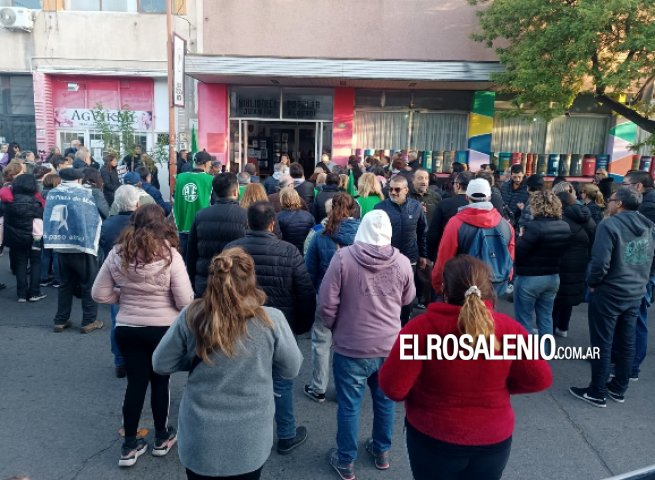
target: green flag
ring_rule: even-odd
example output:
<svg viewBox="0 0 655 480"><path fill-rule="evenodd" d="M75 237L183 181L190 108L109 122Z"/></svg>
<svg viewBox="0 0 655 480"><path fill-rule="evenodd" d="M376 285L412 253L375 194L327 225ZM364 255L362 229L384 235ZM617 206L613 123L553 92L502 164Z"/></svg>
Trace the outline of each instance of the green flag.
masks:
<svg viewBox="0 0 655 480"><path fill-rule="evenodd" d="M198 152L198 143L197 134L195 126L192 126L191 142L190 151L191 154L194 154Z"/></svg>
<svg viewBox="0 0 655 480"><path fill-rule="evenodd" d="M354 197L358 196L358 191L356 186L355 184L355 180L354 175L352 169L349 172L349 177L347 187L347 193Z"/></svg>

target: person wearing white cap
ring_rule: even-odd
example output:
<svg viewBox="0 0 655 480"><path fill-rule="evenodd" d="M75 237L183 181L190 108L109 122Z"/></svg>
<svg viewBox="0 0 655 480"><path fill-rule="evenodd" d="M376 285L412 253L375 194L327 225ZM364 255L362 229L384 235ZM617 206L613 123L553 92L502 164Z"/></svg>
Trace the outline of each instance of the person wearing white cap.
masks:
<svg viewBox="0 0 655 480"><path fill-rule="evenodd" d="M366 449L373 457L377 468L381 470L389 468L388 453L391 447L394 411L394 403L378 388L377 373L388 355L401 327L401 306L409 304L415 296L413 272L409 259L391 245L392 227L388 215L383 210L373 210L363 217L353 245L338 249L332 259L319 289L319 308L325 327L331 330L334 353L333 369L337 398L337 448L331 451L330 464L343 479L353 479L358 440L358 418L367 382L372 392L374 418L373 436L366 441Z"/></svg>
<svg viewBox="0 0 655 480"><path fill-rule="evenodd" d="M505 292L511 276L514 256L514 232L509 222L503 218L491 202L491 187L488 181L481 178L470 180L466 190L466 194L469 204L460 208L459 212L449 220L444 230L432 276L432 285L438 295L443 293L443 276L444 266L447 261L458 254L468 254L486 262L489 266L492 273L492 283L497 296L501 295Z"/></svg>

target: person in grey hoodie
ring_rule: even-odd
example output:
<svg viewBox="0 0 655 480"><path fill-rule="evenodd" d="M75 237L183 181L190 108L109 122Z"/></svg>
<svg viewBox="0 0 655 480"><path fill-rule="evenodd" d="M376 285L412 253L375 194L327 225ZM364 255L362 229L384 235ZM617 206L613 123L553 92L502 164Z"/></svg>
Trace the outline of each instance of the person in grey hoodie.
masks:
<svg viewBox="0 0 655 480"><path fill-rule="evenodd" d="M389 217L383 210L373 210L364 216L356 235L354 245L336 250L323 279L319 293L319 308L325 327L331 330L334 351L333 371L337 396L337 448L330 452L330 464L344 480L354 479L354 462L357 456L358 418L367 382L372 392L374 419L373 436L366 441L366 449L374 458L376 467L381 470L389 468L388 453L391 447L394 411L393 402L384 395L378 384L378 372L389 353L401 328L401 306L409 304L416 294L410 260L391 245L392 229Z"/></svg>
<svg viewBox="0 0 655 480"><path fill-rule="evenodd" d="M228 248L213 258L210 267L207 287L203 295L182 312L164 336L153 355L153 368L159 374L166 375L179 371L189 371L189 376L180 406L178 440L180 461L186 469L188 479L226 477L253 480L259 479L263 465L269 456L273 442L273 421L275 408L273 388L273 374L289 379L298 376L302 361L302 356L283 313L277 309L263 306L267 295L257 285L254 260L241 248Z"/></svg>
<svg viewBox="0 0 655 480"><path fill-rule="evenodd" d="M637 211L642 201L642 194L628 187L620 187L607 202L609 216L598 225L592 250L587 282L593 295L589 304L589 325L591 346L600 348L600 356L592 360L592 379L588 387L570 387L569 391L574 396L597 407L606 407L606 396L619 403L624 403L635 352L635 329L641 301L651 274L655 244L655 224ZM615 377L608 383L613 338L617 347L615 362Z"/></svg>

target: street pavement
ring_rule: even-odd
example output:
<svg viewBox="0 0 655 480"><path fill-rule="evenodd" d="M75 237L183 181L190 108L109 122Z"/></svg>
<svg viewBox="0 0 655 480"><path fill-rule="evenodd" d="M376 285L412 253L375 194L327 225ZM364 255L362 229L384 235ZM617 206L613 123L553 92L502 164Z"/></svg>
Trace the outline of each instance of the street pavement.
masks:
<svg viewBox="0 0 655 480"><path fill-rule="evenodd" d="M36 304L16 303L15 281L8 271L8 256L6 252L0 259L0 281L8 285L0 294L0 480L19 474L26 475L32 480L185 479L184 469L179 462L176 448L163 459L144 454L133 468L122 470L117 467L121 441L118 435L125 380L115 378L109 343L109 308L100 306L99 318L105 322L105 328L85 336L78 333L81 314L79 300L75 301L72 318L75 327L59 334L52 333L52 320L56 307L57 289L44 288L49 297ZM570 385L585 386L590 379L590 368L586 361L551 361L555 383L547 392L512 397L516 420L511 456L503 478L510 480L528 479L601 479L655 464L655 361L651 345L639 381L630 385L624 405L609 401L606 409L598 409L571 397L567 390ZM262 479L336 479L336 475L325 461L328 450L335 445L336 423L335 393L331 384L324 404L314 403L302 394L302 386L309 379L311 348L308 334L298 339L305 361L295 387L295 407L298 424L308 427L309 439L290 455L282 456L273 451L263 470ZM372 412L370 397L366 398L361 415L359 459L356 464L357 478L363 480L411 479L403 435L403 406L398 403L390 471L376 471L362 444L371 431ZM561 345L588 345L585 304L575 309L569 338L560 340ZM186 374L175 374L171 382L171 423L175 425ZM153 429L147 398L140 426ZM502 301L499 310L512 314L512 305Z"/></svg>

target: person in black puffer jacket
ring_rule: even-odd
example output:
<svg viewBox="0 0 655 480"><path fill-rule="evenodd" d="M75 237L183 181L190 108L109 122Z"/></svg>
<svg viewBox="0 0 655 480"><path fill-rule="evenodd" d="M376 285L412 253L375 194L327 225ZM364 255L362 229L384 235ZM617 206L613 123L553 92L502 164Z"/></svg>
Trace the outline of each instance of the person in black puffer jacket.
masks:
<svg viewBox="0 0 655 480"><path fill-rule="evenodd" d="M327 216L325 205L327 201L339 193L339 175L334 173L327 173L325 185L315 198L313 206L313 214L317 225Z"/></svg>
<svg viewBox="0 0 655 480"><path fill-rule="evenodd" d="M103 186L102 190L109 208L113 204L115 192L121 185L117 171L117 166L118 160L115 153L111 152L105 154L103 158L104 164L100 170Z"/></svg>
<svg viewBox="0 0 655 480"><path fill-rule="evenodd" d="M515 317L529 332L533 329L532 316L536 313L538 332L540 336L553 334L553 320L552 316L554 301L560 284L559 273L560 259L565 251L571 237L571 230L568 224L562 220L562 203L551 191L537 191L530 196L529 205L534 219L526 225L523 235L519 236L515 248L515 268L514 295Z"/></svg>
<svg viewBox="0 0 655 480"><path fill-rule="evenodd" d="M301 208L300 196L293 188L285 188L280 191L280 199L282 211L277 214L277 219L282 235L282 239L294 245L298 248L300 253L303 253L304 242L309 232L315 224L313 215Z"/></svg>
<svg viewBox="0 0 655 480"><path fill-rule="evenodd" d="M293 180L295 189L307 205L309 212L313 212L314 194L314 184L306 180L305 180L303 168L301 164L294 162L289 166L289 173Z"/></svg>
<svg viewBox="0 0 655 480"><path fill-rule="evenodd" d="M302 255L297 247L288 242L278 239L274 234L275 212L270 202L256 202L248 208L248 222L250 229L243 238L231 242L224 248L242 247L254 258L258 285L267 294L266 306L277 308L283 312L294 334L307 333L313 323L316 304L316 293Z"/></svg>
<svg viewBox="0 0 655 480"><path fill-rule="evenodd" d="M25 174L16 177L12 183L13 201L0 204L0 215L4 215L4 245L9 248L10 262L16 274L18 302L36 302L45 297L40 290L41 248L41 238L36 238L34 228L34 221L43 219L43 205L37 198L37 184L33 175ZM28 263L30 267L29 282L28 280Z"/></svg>
<svg viewBox="0 0 655 480"><path fill-rule="evenodd" d="M215 204L199 211L192 225L189 235L186 263L188 273L197 297L202 296L206 287L211 259L223 250L226 244L245 235L247 227L247 211L240 207L237 201L238 197L238 182L235 173L225 173L215 176L212 182L213 190L218 199Z"/></svg>
<svg viewBox="0 0 655 480"><path fill-rule="evenodd" d="M563 206L563 214L562 218L570 227L572 234L563 254L560 258L560 283L553 310L553 321L555 329L554 334L566 338L573 307L583 302L586 288L585 278L595 234L596 225L587 207L576 203L575 197L570 192L561 192L557 194Z"/></svg>

